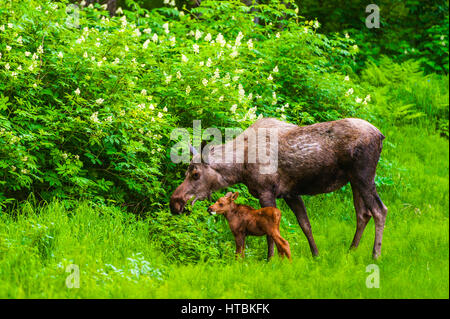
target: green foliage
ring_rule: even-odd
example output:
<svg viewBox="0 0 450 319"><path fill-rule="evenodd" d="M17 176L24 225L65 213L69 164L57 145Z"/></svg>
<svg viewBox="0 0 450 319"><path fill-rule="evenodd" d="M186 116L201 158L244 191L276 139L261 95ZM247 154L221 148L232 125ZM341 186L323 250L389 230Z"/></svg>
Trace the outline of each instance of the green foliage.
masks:
<svg viewBox="0 0 450 319"><path fill-rule="evenodd" d="M359 67L363 69L365 61L377 61L381 55L390 55L397 63L410 59L420 60L422 69L429 73L441 73L448 74L449 70L448 58L449 38L449 7L448 0L433 1L429 0L422 1L412 0L403 1L397 0L381 0L374 3L380 8L380 28L369 29L365 25L366 17L370 14L365 12L365 7L372 2L360 0L346 1L329 1L299 0L300 14L310 18L318 18L323 25L323 33L347 33L360 46L361 52L357 60Z"/></svg>
<svg viewBox="0 0 450 319"><path fill-rule="evenodd" d="M372 62L368 62L361 75L361 80L370 85L368 90L373 92L372 97L374 103L372 105L373 111L380 114L383 118L393 122L410 122L415 119L426 116L434 122L439 132L444 135L448 135L449 99L449 80L448 75L443 76L432 74L424 76L421 70L419 61L408 60L400 64L393 62L389 57L382 57L378 65Z"/></svg>
<svg viewBox="0 0 450 319"><path fill-rule="evenodd" d="M262 4L255 12L238 1L203 1L201 7L184 12L170 6L149 11L130 0L128 4L134 11L123 10L113 17L99 4L82 7L75 19L66 13L66 2L25 1L13 2L0 0L0 39L0 200L3 206L15 199L23 200L31 193L47 201L54 197L70 200L83 199L121 204L138 211L166 202L171 188L179 181L179 173L169 159L170 131L176 127L192 127L192 119L201 119L203 127L246 127L262 116L273 116L299 123L309 123L356 115L359 104L344 94L351 88L358 91L358 86L343 80L354 64L352 59L358 50L349 39L319 35L317 22L304 20L292 10L278 3ZM265 23L254 24L255 16Z"/></svg>

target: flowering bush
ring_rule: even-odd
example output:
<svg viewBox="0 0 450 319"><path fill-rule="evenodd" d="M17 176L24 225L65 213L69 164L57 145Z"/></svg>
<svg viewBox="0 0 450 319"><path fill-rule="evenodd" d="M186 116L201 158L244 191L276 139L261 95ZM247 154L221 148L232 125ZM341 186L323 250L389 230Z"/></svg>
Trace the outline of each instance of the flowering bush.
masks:
<svg viewBox="0 0 450 319"><path fill-rule="evenodd" d="M0 201L2 205L14 199L24 199L30 192L46 200L55 197L73 199L83 197L100 201L109 201L129 205L139 209L163 203L169 194L168 190L182 178L169 159L170 133L174 127L191 127L193 119L201 119L203 127L214 126L220 128L231 126L246 127L261 116L273 116L301 124L353 115L369 101L359 87L351 83L353 58L359 49L352 39L338 35L332 39L318 33L320 22L303 20L294 5L291 10L280 4L260 5L253 12L239 1L203 1L201 7L181 12L173 6L147 11L132 1L133 11L118 9L114 17L110 17L105 7L97 4L85 7L69 5L67 1L51 2L42 0L14 1L0 0ZM255 17L262 23L254 24Z"/></svg>

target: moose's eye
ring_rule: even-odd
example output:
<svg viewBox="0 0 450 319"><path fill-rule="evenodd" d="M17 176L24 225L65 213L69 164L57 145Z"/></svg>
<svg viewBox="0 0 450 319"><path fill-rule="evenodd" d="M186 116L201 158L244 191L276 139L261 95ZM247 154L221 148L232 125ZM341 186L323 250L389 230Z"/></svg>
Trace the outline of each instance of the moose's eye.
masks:
<svg viewBox="0 0 450 319"><path fill-rule="evenodd" d="M195 180L199 179L200 175L199 173L194 173L193 175L192 173L192 178Z"/></svg>
<svg viewBox="0 0 450 319"><path fill-rule="evenodd" d="M223 207L223 204L221 203L218 205L221 207Z"/></svg>

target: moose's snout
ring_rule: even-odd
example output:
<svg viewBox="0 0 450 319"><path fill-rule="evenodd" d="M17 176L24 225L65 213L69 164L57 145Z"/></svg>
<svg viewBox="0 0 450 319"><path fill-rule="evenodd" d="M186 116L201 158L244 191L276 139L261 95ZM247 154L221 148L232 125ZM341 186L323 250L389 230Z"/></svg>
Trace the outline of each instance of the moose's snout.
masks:
<svg viewBox="0 0 450 319"><path fill-rule="evenodd" d="M173 215L181 214L184 210L185 204L184 200L181 198L177 198L172 196L172 197L170 200L170 210Z"/></svg>

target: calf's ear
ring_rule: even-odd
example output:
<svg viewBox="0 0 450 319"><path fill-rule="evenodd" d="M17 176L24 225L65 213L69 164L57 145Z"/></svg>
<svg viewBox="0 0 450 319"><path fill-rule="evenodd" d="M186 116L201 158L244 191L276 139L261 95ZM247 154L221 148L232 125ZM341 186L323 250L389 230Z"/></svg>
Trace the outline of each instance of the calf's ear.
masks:
<svg viewBox="0 0 450 319"><path fill-rule="evenodd" d="M238 192L234 192L236 193L232 194L231 198L232 200L236 200L239 194Z"/></svg>
<svg viewBox="0 0 450 319"><path fill-rule="evenodd" d="M225 196L226 197L230 197L234 194L232 192L228 192Z"/></svg>

